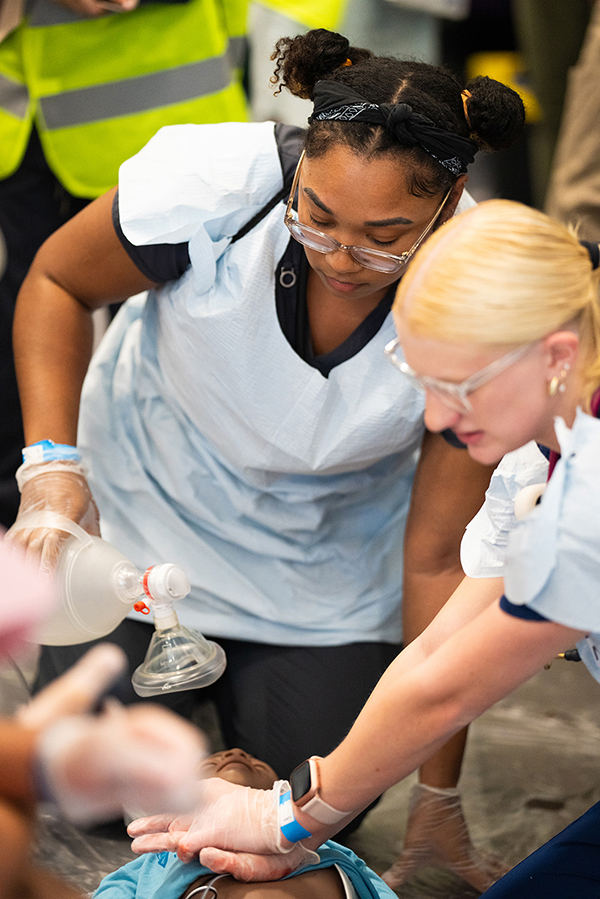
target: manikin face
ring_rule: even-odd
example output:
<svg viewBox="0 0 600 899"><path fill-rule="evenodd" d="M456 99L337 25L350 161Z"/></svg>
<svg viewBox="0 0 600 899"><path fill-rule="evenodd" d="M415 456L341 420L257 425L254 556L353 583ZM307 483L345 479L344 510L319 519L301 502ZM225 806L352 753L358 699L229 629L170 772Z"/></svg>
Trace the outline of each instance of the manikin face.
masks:
<svg viewBox="0 0 600 899"><path fill-rule="evenodd" d="M397 255L409 251L433 218L443 198L443 193L429 198L417 197L408 192L405 165L391 155L383 154L368 160L343 146L335 146L318 158L305 158L301 169L298 193L298 220L334 238L343 245L365 247ZM326 255L304 247L310 265L328 291L335 296L351 300L363 300L368 297L382 298L388 287L399 279L403 272L381 273L362 266L348 253L340 250ZM461 176L442 210L436 226L452 215L464 187L466 176Z"/></svg>
<svg viewBox="0 0 600 899"><path fill-rule="evenodd" d="M518 360L468 395L471 411L458 411L449 407L434 390L425 390L425 425L434 433L450 428L467 447L470 455L483 464L495 464L505 454L533 440L557 449L553 424L555 415L561 412L557 406L562 397L549 397L547 386L552 373L546 341L537 341ZM492 350L478 345L445 342L413 335L400 322L399 326L404 354L409 365L418 374L456 383L460 383L503 355L507 349Z"/></svg>
<svg viewBox="0 0 600 899"><path fill-rule="evenodd" d="M201 768L201 777L219 777L231 783L247 786L257 789L270 789L277 779L277 775L269 765L256 759L239 748L235 748L214 753L203 762Z"/></svg>

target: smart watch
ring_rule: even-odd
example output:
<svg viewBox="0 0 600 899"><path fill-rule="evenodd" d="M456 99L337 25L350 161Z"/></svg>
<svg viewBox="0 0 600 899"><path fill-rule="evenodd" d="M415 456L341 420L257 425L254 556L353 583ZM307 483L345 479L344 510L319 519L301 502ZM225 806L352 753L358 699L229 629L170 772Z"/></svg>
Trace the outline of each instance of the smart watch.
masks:
<svg viewBox="0 0 600 899"><path fill-rule="evenodd" d="M322 799L319 794L320 784L318 764L320 757L312 756L298 766L291 772L289 780L291 788L291 792L294 803L297 807L319 822L327 824L333 824L338 822L349 815L350 811L341 811L331 806Z"/></svg>

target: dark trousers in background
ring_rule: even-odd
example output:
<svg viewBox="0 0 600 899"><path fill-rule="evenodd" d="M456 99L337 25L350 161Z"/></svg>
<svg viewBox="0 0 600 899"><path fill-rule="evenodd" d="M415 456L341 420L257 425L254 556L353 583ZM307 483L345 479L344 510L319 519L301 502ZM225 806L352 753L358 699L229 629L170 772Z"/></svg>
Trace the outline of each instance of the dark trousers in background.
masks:
<svg viewBox="0 0 600 899"><path fill-rule="evenodd" d="M19 502L19 495L14 475L21 462L21 450L24 444L20 405L14 368L12 345L12 325L17 294L36 253L41 245L52 233L86 205L89 199L75 197L68 193L52 173L45 160L37 132L33 130L22 164L14 174L0 182L0 230L4 237L7 253L7 265L0 282L0 464L0 524L9 527L15 519Z"/></svg>
<svg viewBox="0 0 600 899"><path fill-rule="evenodd" d="M597 803L577 820L514 868L482 895L481 899L598 899L600 895L600 803Z"/></svg>

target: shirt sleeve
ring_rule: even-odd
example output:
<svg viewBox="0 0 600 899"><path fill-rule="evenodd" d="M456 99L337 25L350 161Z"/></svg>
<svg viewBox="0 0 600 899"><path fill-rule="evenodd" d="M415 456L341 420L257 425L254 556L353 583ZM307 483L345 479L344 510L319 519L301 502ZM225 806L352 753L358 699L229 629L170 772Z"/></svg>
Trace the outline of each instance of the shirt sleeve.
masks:
<svg viewBox="0 0 600 899"><path fill-rule="evenodd" d="M514 604L504 595L503 595L499 601L500 607L503 611L512 616L526 620L537 621L545 621L549 620L544 616L527 606Z"/></svg>
<svg viewBox="0 0 600 899"><path fill-rule="evenodd" d="M117 190L113 203L112 212L113 224L117 235L122 245L138 269L148 278L155 283L159 284L178 279L190 265L188 242L173 244L161 244L142 246L135 246L124 235L119 218L119 195Z"/></svg>
<svg viewBox="0 0 600 899"><path fill-rule="evenodd" d="M248 123L225 122L216 124L167 126L160 129L137 154L124 162L119 169L119 191L120 225L127 239L137 246L168 243L172 244L201 239L200 252L214 257L223 238L229 240L283 186L282 170L272 122Z"/></svg>

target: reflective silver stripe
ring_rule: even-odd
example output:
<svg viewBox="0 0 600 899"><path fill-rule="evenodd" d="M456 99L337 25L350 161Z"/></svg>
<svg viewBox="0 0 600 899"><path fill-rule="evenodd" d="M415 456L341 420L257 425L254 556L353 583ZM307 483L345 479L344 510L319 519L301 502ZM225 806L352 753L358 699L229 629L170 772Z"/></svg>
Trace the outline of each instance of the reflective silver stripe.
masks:
<svg viewBox="0 0 600 899"><path fill-rule="evenodd" d="M26 118L29 104L29 94L26 86L12 80L1 74L0 75L0 109L22 120Z"/></svg>
<svg viewBox="0 0 600 899"><path fill-rule="evenodd" d="M40 99L39 104L46 129L53 130L96 122L116 117L121 117L191 100L223 90L231 83L231 69L227 54L161 72L47 96Z"/></svg>

